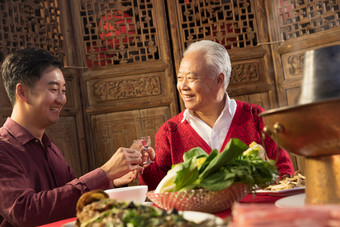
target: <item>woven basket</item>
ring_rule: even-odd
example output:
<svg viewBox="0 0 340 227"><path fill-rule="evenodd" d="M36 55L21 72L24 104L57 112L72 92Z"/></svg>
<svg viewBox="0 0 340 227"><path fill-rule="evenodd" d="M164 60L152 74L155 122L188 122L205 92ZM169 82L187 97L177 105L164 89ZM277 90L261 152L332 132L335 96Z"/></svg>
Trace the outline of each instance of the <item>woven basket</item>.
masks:
<svg viewBox="0 0 340 227"><path fill-rule="evenodd" d="M154 191L149 191L146 196L155 204L161 208L168 211L173 209L182 210L201 211L199 212L215 213L229 208L236 202L242 199L248 192L247 185L235 183L223 190L217 191L212 191L205 189L201 189L185 191L173 192L158 193L154 193Z"/></svg>

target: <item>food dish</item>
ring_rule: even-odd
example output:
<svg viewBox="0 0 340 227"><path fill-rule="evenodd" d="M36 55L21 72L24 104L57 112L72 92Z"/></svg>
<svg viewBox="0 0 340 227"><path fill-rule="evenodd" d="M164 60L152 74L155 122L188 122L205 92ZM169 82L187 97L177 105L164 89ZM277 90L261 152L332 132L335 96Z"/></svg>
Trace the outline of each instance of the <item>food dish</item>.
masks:
<svg viewBox="0 0 340 227"><path fill-rule="evenodd" d="M278 196L286 196L298 194L306 192L305 191L305 187L300 187L298 188L293 188L281 190L264 190L260 189L256 190L256 193L259 194L263 195Z"/></svg>
<svg viewBox="0 0 340 227"><path fill-rule="evenodd" d="M278 200L275 203L276 206L279 207L283 208L284 207L304 207L305 205L305 199L306 195L305 193L301 193L301 194L289 196Z"/></svg>
<svg viewBox="0 0 340 227"><path fill-rule="evenodd" d="M191 221L196 223L197 224L198 224L203 221L210 219L215 221L216 224L222 224L223 222L224 221L220 218L214 215L207 213L192 211L180 211L179 213L183 215L183 216L187 221ZM73 222L69 222L63 225L62 227L74 227L75 225L75 221L71 221Z"/></svg>

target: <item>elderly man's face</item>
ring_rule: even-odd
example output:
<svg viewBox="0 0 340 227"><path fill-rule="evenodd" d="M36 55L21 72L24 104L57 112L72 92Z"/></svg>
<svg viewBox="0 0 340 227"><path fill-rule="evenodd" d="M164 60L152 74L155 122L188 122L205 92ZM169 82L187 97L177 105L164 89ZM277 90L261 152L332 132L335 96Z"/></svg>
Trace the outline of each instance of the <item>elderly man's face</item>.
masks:
<svg viewBox="0 0 340 227"><path fill-rule="evenodd" d="M177 88L185 104L186 108L193 111L205 113L206 112L210 112L216 105L218 101L218 93L221 88L222 90L223 81L220 76L216 76L213 80L212 78L214 72L212 72L210 67L206 64L200 52L195 52L188 54L182 59L177 77Z"/></svg>

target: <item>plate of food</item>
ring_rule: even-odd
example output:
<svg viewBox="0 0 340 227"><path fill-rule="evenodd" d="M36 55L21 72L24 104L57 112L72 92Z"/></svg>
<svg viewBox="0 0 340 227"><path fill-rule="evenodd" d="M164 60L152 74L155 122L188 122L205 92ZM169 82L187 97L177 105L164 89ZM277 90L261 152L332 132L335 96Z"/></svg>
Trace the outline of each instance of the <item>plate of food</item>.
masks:
<svg viewBox="0 0 340 227"><path fill-rule="evenodd" d="M209 226L223 226L221 225L226 224L228 223L224 223L223 219L220 218L212 214L202 212L192 211L179 211L178 213L187 221L194 224L199 224L206 223L208 227ZM76 221L72 221L65 224L61 227L73 227L77 226L76 223Z"/></svg>
<svg viewBox="0 0 340 227"><path fill-rule="evenodd" d="M207 213L190 211L176 211L178 210L166 211L152 205L139 204L132 202L113 199L108 197L108 195L103 191L96 190L83 194L78 201L76 209L77 209L77 214L76 221L67 223L62 227L88 227L101 225L102 226L106 225L115 226L170 226L168 227L177 226L197 226L197 224L204 226L226 226L226 223L219 217Z"/></svg>
<svg viewBox="0 0 340 227"><path fill-rule="evenodd" d="M302 193L306 192L305 191L305 187L301 187L297 188L292 188L280 190L266 190L260 189L256 190L256 194L266 195L275 196L287 196Z"/></svg>
<svg viewBox="0 0 340 227"><path fill-rule="evenodd" d="M257 189L255 193L263 195L280 196L286 196L303 193L305 192L305 176L303 176L299 171L295 171L294 175L289 175L283 176L281 180L279 180L274 184L270 185L267 187L263 189Z"/></svg>

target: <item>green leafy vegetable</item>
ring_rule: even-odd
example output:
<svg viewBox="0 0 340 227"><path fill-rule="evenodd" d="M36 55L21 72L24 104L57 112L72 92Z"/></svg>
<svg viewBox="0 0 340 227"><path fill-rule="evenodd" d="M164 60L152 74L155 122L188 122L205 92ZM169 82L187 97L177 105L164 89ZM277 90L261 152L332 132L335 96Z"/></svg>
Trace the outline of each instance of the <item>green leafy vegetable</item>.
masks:
<svg viewBox="0 0 340 227"><path fill-rule="evenodd" d="M240 155L247 149L248 149L248 146L240 140L238 139L231 139L227 144L222 152L219 154L213 159L210 162L203 172L200 175L200 179L204 179L209 174L214 172L223 166L229 163L235 158Z"/></svg>
<svg viewBox="0 0 340 227"><path fill-rule="evenodd" d="M225 147L223 151L220 153L215 149L208 156L202 148L194 148L190 150L183 155L184 162L177 164L182 167L178 170L174 182L176 185L173 191L188 190L196 188L205 188L213 191L222 190L236 182L246 184L250 190L256 186L265 187L275 182L275 181L279 175L274 160L265 161L260 158L257 150L251 150L244 154L242 153L247 150L248 146L239 139L232 138ZM199 164L201 160L205 161L201 164Z"/></svg>
<svg viewBox="0 0 340 227"><path fill-rule="evenodd" d="M185 162L193 158L194 157L198 158L199 157L204 156L208 156L208 155L202 148L198 147L194 148L193 148L186 152L183 156L183 158L184 162Z"/></svg>

